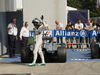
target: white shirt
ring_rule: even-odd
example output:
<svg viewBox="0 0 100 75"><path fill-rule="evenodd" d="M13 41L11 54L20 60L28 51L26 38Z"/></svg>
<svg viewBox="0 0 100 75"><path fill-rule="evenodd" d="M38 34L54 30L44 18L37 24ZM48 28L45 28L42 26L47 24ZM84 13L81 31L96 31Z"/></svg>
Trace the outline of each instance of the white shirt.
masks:
<svg viewBox="0 0 100 75"><path fill-rule="evenodd" d="M11 23L9 24L8 25L8 29L10 27L12 28L8 30L8 34L11 35L17 36L18 31L16 25L12 23Z"/></svg>
<svg viewBox="0 0 100 75"><path fill-rule="evenodd" d="M22 36L25 37L29 37L29 31L26 27L22 27L20 33L20 38L22 38Z"/></svg>
<svg viewBox="0 0 100 75"><path fill-rule="evenodd" d="M63 25L64 24L60 23L57 25L56 23L56 29L61 28L62 27L63 29Z"/></svg>
<svg viewBox="0 0 100 75"><path fill-rule="evenodd" d="M77 22L75 25L75 28L80 29L84 27L83 23L80 23L80 26Z"/></svg>
<svg viewBox="0 0 100 75"><path fill-rule="evenodd" d="M98 27L99 31L98 32L100 35L100 27Z"/></svg>
<svg viewBox="0 0 100 75"><path fill-rule="evenodd" d="M96 25L92 27L94 27L94 30L97 26Z"/></svg>
<svg viewBox="0 0 100 75"><path fill-rule="evenodd" d="M90 23L90 27L86 22L85 26L87 29L91 29L93 27L92 24L93 23Z"/></svg>

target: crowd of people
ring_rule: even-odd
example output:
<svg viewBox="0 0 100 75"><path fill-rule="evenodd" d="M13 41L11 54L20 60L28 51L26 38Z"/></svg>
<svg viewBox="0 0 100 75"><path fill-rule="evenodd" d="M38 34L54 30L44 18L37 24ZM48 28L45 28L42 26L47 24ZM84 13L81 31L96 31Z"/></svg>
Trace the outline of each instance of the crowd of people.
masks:
<svg viewBox="0 0 100 75"><path fill-rule="evenodd" d="M33 54L34 54L34 59L33 63L29 64L30 65L36 65L37 56L37 52L39 53L41 57L42 63L38 65L45 65L44 57L43 54L41 46L42 46L42 31L46 29L47 30L49 29L48 24L45 22L41 23L41 21L39 19L35 18L32 22L35 28L32 28L36 31L35 32L34 34L36 35L34 41L37 41L35 47ZM94 39L93 37L90 37L90 31L95 29L99 32L97 33L100 34L100 27L99 27L92 21L88 20L86 24L81 23L81 19L79 19L78 18L77 23L76 22L74 26L71 22L72 21L68 21L68 23L65 27L65 30L77 30L79 31L84 30L88 30L89 32L89 37L85 37L86 39L87 48L89 47L89 43L90 43L95 40ZM16 58L15 54L16 48L16 40L18 40L18 39L17 35L18 31L16 24L16 18L14 18L12 19L10 24L8 24L8 37L9 53L9 57L12 58ZM21 45L22 46L27 46L28 40L29 35L28 22L25 22L25 24L21 29L19 37L20 37ZM66 37L67 48L69 48L70 45L70 48L73 48L73 43L74 37ZM81 43L83 43L83 37L77 37L75 38L77 47L75 48L81 48ZM57 20L55 21L56 27L54 30L63 30L63 24L61 23ZM58 37L57 38L57 43L61 43L58 41L62 41L60 42L63 43L63 37ZM100 38L97 38L98 41ZM98 25L100 25L99 23ZM60 38L60 40L58 39Z"/></svg>
<svg viewBox="0 0 100 75"><path fill-rule="evenodd" d="M46 22L42 22L37 18L35 18L32 22L32 23L34 26L33 30L34 28L34 37L33 41L36 42L35 45L34 52L33 50L34 58L33 56L34 59L32 63L28 65L30 66L34 65L35 67L36 63L37 57L38 53L37 55L38 52L41 58L42 62L43 63L39 64L39 66L44 65L45 65L44 54L43 56L42 47L42 34L43 30L47 28L48 29L49 29L47 23ZM16 24L16 18L13 18L11 21L10 25L9 23L7 28L8 30L8 38L9 52L9 57L12 58L17 58L15 54L16 48L16 40L18 40L18 39L17 35L18 31ZM25 22L25 25L21 28L20 35L19 35L21 43L21 47L24 47L22 46L27 47L28 39L29 35L28 22Z"/></svg>
<svg viewBox="0 0 100 75"><path fill-rule="evenodd" d="M12 58L16 58L15 54L16 48L16 40L18 40L18 39L17 35L18 31L16 24L16 18L12 18L11 23L9 23L7 29L8 27L8 38L9 52L9 57ZM25 24L21 29L20 34L19 38L20 36L21 46L27 46L28 39L29 35L28 22L25 22Z"/></svg>
<svg viewBox="0 0 100 75"><path fill-rule="evenodd" d="M83 24L81 21L81 19L79 19L78 18L77 23L76 22L74 26L71 21L68 21L68 23L65 27L65 30L78 30L79 31L84 30L88 30L89 32L89 37L85 37L86 41L85 39L86 43L88 49L89 48L89 44L94 41L94 37L90 37L90 31L93 30L97 30L99 35L100 33L100 27L99 27L91 20L87 20L87 23ZM74 37L66 37L66 41L67 47L68 49L70 47L72 50L73 46ZM76 46L77 44L76 48L81 48L82 43L84 43L84 38L82 37L77 37L75 38L76 42ZM63 24L62 23L58 23L60 22L56 20L55 22L56 24L56 29L54 30L63 30ZM62 44L63 42L63 37L60 37L61 41ZM59 43L59 37L57 37L57 43ZM97 36L96 40L98 41L99 38Z"/></svg>

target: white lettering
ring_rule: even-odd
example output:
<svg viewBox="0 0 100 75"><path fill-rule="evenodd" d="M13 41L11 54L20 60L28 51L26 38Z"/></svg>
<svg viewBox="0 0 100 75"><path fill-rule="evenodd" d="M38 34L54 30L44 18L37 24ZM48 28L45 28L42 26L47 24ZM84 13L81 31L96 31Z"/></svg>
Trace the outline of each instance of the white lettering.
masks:
<svg viewBox="0 0 100 75"><path fill-rule="evenodd" d="M58 35L59 37L59 31L56 31L56 37Z"/></svg>
<svg viewBox="0 0 100 75"><path fill-rule="evenodd" d="M67 31L65 31L65 37L67 35Z"/></svg>
<svg viewBox="0 0 100 75"><path fill-rule="evenodd" d="M63 35L64 37L64 32L66 31L63 31Z"/></svg>
<svg viewBox="0 0 100 75"><path fill-rule="evenodd" d="M76 32L76 36L78 36L78 32Z"/></svg>
<svg viewBox="0 0 100 75"><path fill-rule="evenodd" d="M75 34L75 32L71 32L71 36L74 36Z"/></svg>
<svg viewBox="0 0 100 75"><path fill-rule="evenodd" d="M62 36L62 31L60 31L60 36Z"/></svg>
<svg viewBox="0 0 100 75"><path fill-rule="evenodd" d="M70 32L69 31L67 35L70 36Z"/></svg>
<svg viewBox="0 0 100 75"><path fill-rule="evenodd" d="M31 37L34 37L34 33L32 33Z"/></svg>
<svg viewBox="0 0 100 75"><path fill-rule="evenodd" d="M31 32L29 32L29 37L31 37Z"/></svg>
<svg viewBox="0 0 100 75"><path fill-rule="evenodd" d="M93 35L97 36L96 31L93 31L92 37L93 36L95 36Z"/></svg>

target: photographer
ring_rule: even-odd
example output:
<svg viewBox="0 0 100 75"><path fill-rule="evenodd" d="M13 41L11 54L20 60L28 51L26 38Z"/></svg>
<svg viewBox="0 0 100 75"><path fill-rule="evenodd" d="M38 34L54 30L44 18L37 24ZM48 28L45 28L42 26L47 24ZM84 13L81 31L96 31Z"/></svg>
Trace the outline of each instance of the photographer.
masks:
<svg viewBox="0 0 100 75"><path fill-rule="evenodd" d="M69 48L69 45L71 45L70 47L72 50L73 46L72 48L74 38L72 37L66 37L67 48ZM72 21L68 21L68 25L66 25L65 30L73 30L74 28L74 27L71 22ZM72 44L69 44L70 43Z"/></svg>

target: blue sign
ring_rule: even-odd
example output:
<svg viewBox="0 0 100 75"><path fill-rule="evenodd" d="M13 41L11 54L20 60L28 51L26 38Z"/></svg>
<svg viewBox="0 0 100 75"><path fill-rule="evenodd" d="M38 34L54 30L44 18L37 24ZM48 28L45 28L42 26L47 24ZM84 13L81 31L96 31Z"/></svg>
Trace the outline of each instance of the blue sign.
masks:
<svg viewBox="0 0 100 75"><path fill-rule="evenodd" d="M54 37L65 37L65 30L54 30Z"/></svg>
<svg viewBox="0 0 100 75"><path fill-rule="evenodd" d="M44 30L43 33L43 37L53 37L53 30Z"/></svg>
<svg viewBox="0 0 100 75"><path fill-rule="evenodd" d="M90 31L90 37L97 37L98 36L97 33L98 33L97 30L94 30Z"/></svg>
<svg viewBox="0 0 100 75"><path fill-rule="evenodd" d="M34 36L34 31L29 31L29 38L33 38Z"/></svg>
<svg viewBox="0 0 100 75"><path fill-rule="evenodd" d="M75 30L65 30L65 37L74 37L75 35Z"/></svg>
<svg viewBox="0 0 100 75"><path fill-rule="evenodd" d="M77 33L78 35L79 36L75 35L75 37L87 37L89 36L89 31L87 30L82 30L80 31L76 31L76 35Z"/></svg>
<svg viewBox="0 0 100 75"><path fill-rule="evenodd" d="M47 30L43 31L43 37L89 37L89 31L87 30L80 30L82 31L74 30L53 30L55 31L51 30ZM91 32L90 30L90 37L97 37L97 31L96 30L92 30ZM33 38L34 36L34 31L29 31L29 38Z"/></svg>
<svg viewBox="0 0 100 75"><path fill-rule="evenodd" d="M79 31L71 30L54 30L54 37L88 37L88 33L89 35L88 31L83 30Z"/></svg>

